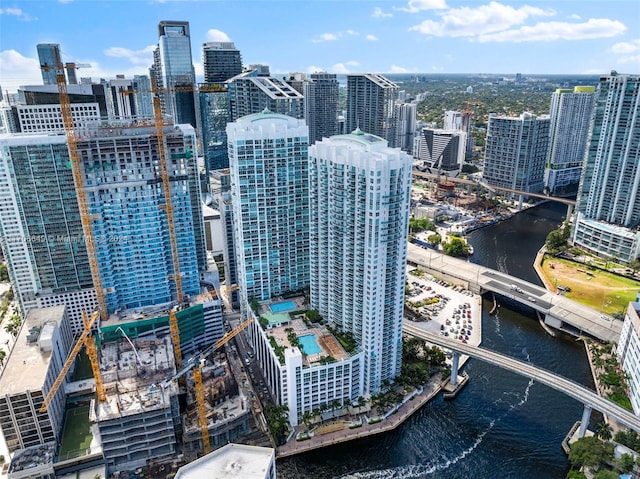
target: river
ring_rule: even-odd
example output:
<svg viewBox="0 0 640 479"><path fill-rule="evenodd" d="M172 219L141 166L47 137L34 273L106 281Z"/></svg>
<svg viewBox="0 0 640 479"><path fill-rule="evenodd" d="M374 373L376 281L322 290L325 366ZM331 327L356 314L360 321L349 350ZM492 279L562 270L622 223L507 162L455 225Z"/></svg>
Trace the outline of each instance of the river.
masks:
<svg viewBox="0 0 640 479"><path fill-rule="evenodd" d="M277 463L278 477L282 479L378 479L424 478L435 479L564 479L569 469L568 461L561 448L561 441L574 422L580 419L583 405L561 393L517 375L477 360L470 360L464 368L470 375L471 381L454 401L445 401L439 396L424 407L394 432L328 448L286 459ZM556 372L590 387L593 383L582 343L563 335L551 337L540 327L533 312L501 304L497 316L489 316L490 298L485 298L483 306L483 346ZM558 204L547 203L516 215L507 221L475 231L468 237L475 250L472 261L541 285L531 265L548 232L563 221L566 208Z"/></svg>

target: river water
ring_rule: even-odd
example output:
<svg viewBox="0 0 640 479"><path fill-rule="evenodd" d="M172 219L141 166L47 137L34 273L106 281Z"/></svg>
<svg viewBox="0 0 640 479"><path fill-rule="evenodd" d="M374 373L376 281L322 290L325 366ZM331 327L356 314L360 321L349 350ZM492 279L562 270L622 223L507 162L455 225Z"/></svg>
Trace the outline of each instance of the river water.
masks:
<svg viewBox="0 0 640 479"><path fill-rule="evenodd" d="M393 432L323 449L277 462L278 477L284 479L304 478L311 479L410 479L426 478L433 479L565 479L569 466L561 447L561 441L582 412L582 405L559 392L494 366L471 359L464 367L472 379L454 401L444 401L440 395ZM590 371L582 344L567 336L551 337L541 328L533 312L502 303L497 316L489 316L490 298L485 298L483 306L483 346L551 370L593 388ZM504 222L473 232L468 239L475 249L472 261L541 285L532 267L535 255L549 232L563 221L566 208L556 204L547 203L521 213Z"/></svg>

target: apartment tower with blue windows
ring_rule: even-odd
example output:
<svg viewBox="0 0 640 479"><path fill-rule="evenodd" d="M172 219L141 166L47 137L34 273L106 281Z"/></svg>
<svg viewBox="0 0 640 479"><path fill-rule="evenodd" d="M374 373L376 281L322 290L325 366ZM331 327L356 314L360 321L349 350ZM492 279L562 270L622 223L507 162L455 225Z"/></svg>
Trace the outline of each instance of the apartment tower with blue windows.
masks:
<svg viewBox="0 0 640 479"><path fill-rule="evenodd" d="M236 256L241 309L245 310L250 297L259 301L267 300L285 293L306 288L309 283L309 229L308 130L304 120L266 111L245 116L227 126L233 218L233 232Z"/></svg>
<svg viewBox="0 0 640 479"><path fill-rule="evenodd" d="M575 245L588 250L600 256L613 258L628 262L640 257L640 234L637 229L640 224L640 171L638 167L640 160L640 75L621 75L613 71L610 75L601 77L596 89L594 111L592 115L583 169L577 196L576 215L573 227L572 240Z"/></svg>

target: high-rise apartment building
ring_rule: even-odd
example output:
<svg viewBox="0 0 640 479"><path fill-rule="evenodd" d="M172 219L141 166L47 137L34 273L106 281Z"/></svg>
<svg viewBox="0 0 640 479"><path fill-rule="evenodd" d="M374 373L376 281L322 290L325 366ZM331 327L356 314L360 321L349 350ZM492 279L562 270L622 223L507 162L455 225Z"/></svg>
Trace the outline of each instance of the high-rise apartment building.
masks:
<svg viewBox="0 0 640 479"><path fill-rule="evenodd" d="M417 126L417 102L412 102L408 103L397 103L396 107L397 109L396 145L404 151L410 153L412 152Z"/></svg>
<svg viewBox="0 0 640 479"><path fill-rule="evenodd" d="M376 394L384 380L392 380L401 372L402 328L412 158L399 149L392 149L382 138L356 130L352 134L335 136L318 142L309 148L310 221L311 305L327 321L340 331L351 333L363 352L363 390L365 394Z"/></svg>
<svg viewBox="0 0 640 479"><path fill-rule="evenodd" d="M463 117L461 112L455 111L445 111L444 119L444 123L443 130L458 130L462 129L462 123Z"/></svg>
<svg viewBox="0 0 640 479"><path fill-rule="evenodd" d="M57 85L56 76L56 67L62 64L59 44L39 44L36 46L44 85Z"/></svg>
<svg viewBox="0 0 640 479"><path fill-rule="evenodd" d="M197 116L195 71L193 65L191 48L189 23L182 21L161 21L158 26L159 43L154 53L153 75L156 81L163 114L171 116L175 124L190 124L195 128L197 124Z"/></svg>
<svg viewBox="0 0 640 479"><path fill-rule="evenodd" d="M304 98L302 94L281 79L270 77L258 76L258 70L253 70L232 78L228 83L229 106L231 117L231 121L235 121L242 117L261 112L266 109L274 113L278 113L295 118L304 119Z"/></svg>
<svg viewBox="0 0 640 479"><path fill-rule="evenodd" d="M550 141L547 164L545 172L545 189L553 195L564 194L571 194L577 191L588 142L588 135L595 94L595 87L585 86L578 86L573 89L558 89L552 95L550 111Z"/></svg>
<svg viewBox="0 0 640 479"><path fill-rule="evenodd" d="M413 152L413 156L418 162L417 169L440 175L442 174L451 177L457 177L460 173L465 156L466 142L466 133L461 130L445 130L429 128L423 128L416 139Z"/></svg>
<svg viewBox="0 0 640 479"><path fill-rule="evenodd" d="M625 316L616 351L619 362L627 376L630 391L629 396L633 410L636 415L640 414L640 361L637 360L640 356L640 303L637 297L636 301L629 303Z"/></svg>
<svg viewBox="0 0 640 479"><path fill-rule="evenodd" d="M524 113L517 117L498 116L494 114L490 115L487 131L483 177L487 184L497 186L511 188L536 193L542 192L544 185L544 172L549 142L549 130L550 120L548 116L537 116L530 113Z"/></svg>
<svg viewBox="0 0 640 479"><path fill-rule="evenodd" d="M300 290L309 285L309 266L308 151L308 129L302 120L266 111L241 118L227 126L235 244L241 307L245 309L248 299L266 300L287 292Z"/></svg>
<svg viewBox="0 0 640 479"><path fill-rule="evenodd" d="M203 58L204 78L206 83L222 83L239 74L243 71L241 54L233 42L208 42L203 44Z"/></svg>
<svg viewBox="0 0 640 479"><path fill-rule="evenodd" d="M313 144L321 139L338 134L338 100L339 86L336 75L323 72L310 74L309 81L304 82L303 87L305 119L309 129L309 143Z"/></svg>
<svg viewBox="0 0 640 479"><path fill-rule="evenodd" d="M640 254L640 234L637 230L640 223L640 172L637 166L640 161L640 75L623 75L613 72L607 76L601 77L595 93L595 103L588 137L589 139L577 197L576 214L572 236L573 243L577 246L591 251L598 255L628 261L636 260Z"/></svg>
<svg viewBox="0 0 640 479"><path fill-rule="evenodd" d="M204 161L207 173L217 170L228 168L229 163L228 159L226 125L231 121L230 115L228 91L225 85L218 83L199 84L199 93L202 138Z"/></svg>
<svg viewBox="0 0 640 479"><path fill-rule="evenodd" d="M0 237L17 299L23 313L33 308L66 303L73 331L77 333L83 329L81 310L95 310L95 297L65 137L60 135L17 135L0 136ZM112 122L108 128L85 129L77 146L84 169L88 206L92 215L98 263L109 311L166 303L175 299L174 283L169 277L173 271L160 168L158 161L158 145L154 127L115 127ZM177 240L180 252L180 267L185 295L199 295L200 272L206 270L206 261L195 144L195 131L190 127L182 125L177 128L165 127L165 133Z"/></svg>
<svg viewBox="0 0 640 479"><path fill-rule="evenodd" d="M396 147L397 112L395 105L398 95L398 86L380 74L349 74L347 78L347 106L346 131L351 132L358 128L370 134L382 137L388 141L390 147Z"/></svg>

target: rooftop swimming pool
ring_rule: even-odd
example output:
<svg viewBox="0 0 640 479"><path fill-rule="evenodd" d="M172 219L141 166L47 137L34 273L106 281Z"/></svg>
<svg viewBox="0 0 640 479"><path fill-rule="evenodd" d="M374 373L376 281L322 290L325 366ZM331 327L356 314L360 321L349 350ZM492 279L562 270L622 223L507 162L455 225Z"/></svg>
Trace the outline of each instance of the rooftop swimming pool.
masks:
<svg viewBox="0 0 640 479"><path fill-rule="evenodd" d="M299 335L298 339L303 350L306 355L312 355L321 353L322 351L316 340L316 336L312 334L300 336Z"/></svg>
<svg viewBox="0 0 640 479"><path fill-rule="evenodd" d="M285 312L286 311L294 310L298 307L294 301L285 301L287 302L276 303L269 305L270 310L275 313Z"/></svg>

